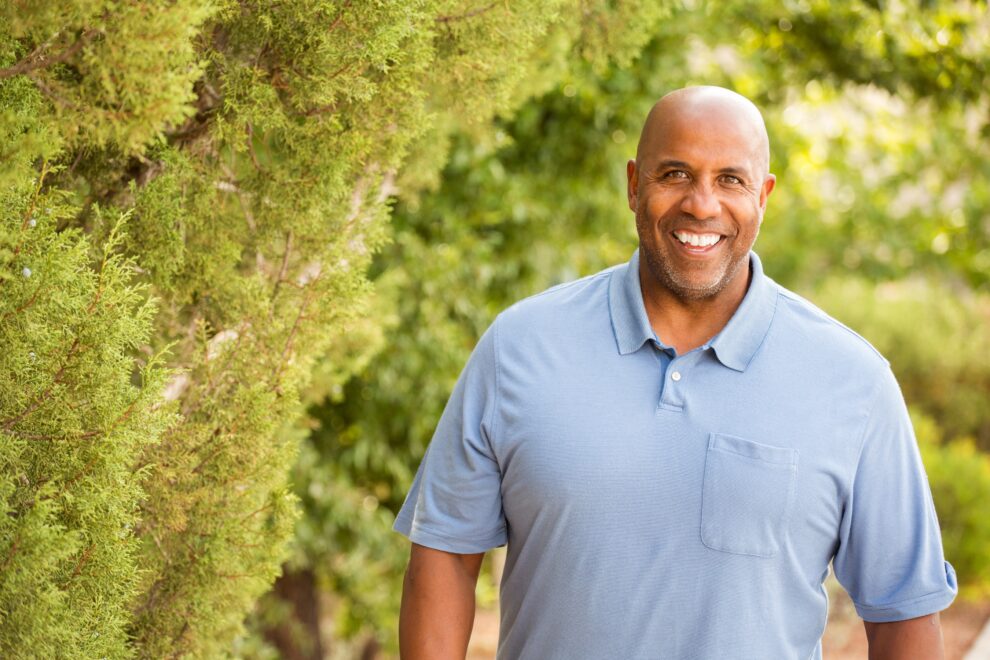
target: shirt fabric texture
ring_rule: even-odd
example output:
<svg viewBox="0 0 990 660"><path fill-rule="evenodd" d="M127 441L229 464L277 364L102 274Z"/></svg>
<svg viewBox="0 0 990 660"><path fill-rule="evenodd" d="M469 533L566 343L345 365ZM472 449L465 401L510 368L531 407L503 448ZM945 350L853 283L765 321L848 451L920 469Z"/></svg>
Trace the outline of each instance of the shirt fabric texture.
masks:
<svg viewBox="0 0 990 660"><path fill-rule="evenodd" d="M824 582L830 563L863 620L886 623L944 610L957 594L954 570L944 559L935 510L903 398L886 360L858 335L765 276L758 256L750 252L751 282L742 303L723 330L706 344L681 356L659 342L650 325L640 292L638 250L628 262L525 299L502 312L481 338L454 388L394 528L418 544L454 553L477 553L508 544L500 595L501 623L498 657L506 660L589 659L819 659L828 606Z"/></svg>

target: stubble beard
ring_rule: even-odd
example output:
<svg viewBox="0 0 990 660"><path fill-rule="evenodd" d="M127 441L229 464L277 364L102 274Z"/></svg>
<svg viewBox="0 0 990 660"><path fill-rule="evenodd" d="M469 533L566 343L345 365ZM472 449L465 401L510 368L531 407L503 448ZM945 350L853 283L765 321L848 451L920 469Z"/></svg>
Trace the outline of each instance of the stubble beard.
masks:
<svg viewBox="0 0 990 660"><path fill-rule="evenodd" d="M656 227L646 220L640 209L636 211L636 219L640 242L641 258L645 258L647 268L655 281L681 301L690 302L709 300L720 294L748 262L748 251L736 258L730 251L719 264L709 283L699 283L693 281L675 267L651 241L645 241L643 236L655 238Z"/></svg>

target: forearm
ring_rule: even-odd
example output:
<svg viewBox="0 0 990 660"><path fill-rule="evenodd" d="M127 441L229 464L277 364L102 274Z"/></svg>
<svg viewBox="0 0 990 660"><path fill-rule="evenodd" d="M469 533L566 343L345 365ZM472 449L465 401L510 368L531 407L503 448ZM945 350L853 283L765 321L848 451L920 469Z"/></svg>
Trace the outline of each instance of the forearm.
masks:
<svg viewBox="0 0 990 660"><path fill-rule="evenodd" d="M944 660L943 643L939 615L936 613L909 620L885 623L875 623L865 622L866 633L869 647L869 660Z"/></svg>
<svg viewBox="0 0 990 660"><path fill-rule="evenodd" d="M399 627L401 660L464 660L475 614L475 586L483 555L457 555L414 545L404 581Z"/></svg>

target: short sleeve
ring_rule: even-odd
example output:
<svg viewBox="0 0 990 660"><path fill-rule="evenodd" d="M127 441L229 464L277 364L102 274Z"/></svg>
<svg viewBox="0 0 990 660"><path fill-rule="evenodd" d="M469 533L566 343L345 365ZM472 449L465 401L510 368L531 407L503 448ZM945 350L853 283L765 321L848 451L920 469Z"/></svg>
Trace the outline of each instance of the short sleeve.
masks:
<svg viewBox="0 0 990 660"><path fill-rule="evenodd" d="M957 592L955 571L944 558L939 527L930 489L905 404L896 381L888 366L884 368L865 427L859 462L840 525L839 547L833 561L836 577L850 595L860 616L868 622L887 622L909 619L941 611L951 603Z"/></svg>
<svg viewBox="0 0 990 660"><path fill-rule="evenodd" d="M498 397L497 320L484 334L473 351L453 390L393 528L418 544L449 552L467 554L483 552L506 543L507 535L501 500L501 474L492 446L493 423Z"/></svg>

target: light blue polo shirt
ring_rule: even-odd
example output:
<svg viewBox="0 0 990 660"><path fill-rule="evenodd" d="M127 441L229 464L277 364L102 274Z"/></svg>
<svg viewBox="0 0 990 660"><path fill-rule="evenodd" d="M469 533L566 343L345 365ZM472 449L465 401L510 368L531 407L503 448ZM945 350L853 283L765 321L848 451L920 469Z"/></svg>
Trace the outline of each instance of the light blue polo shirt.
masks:
<svg viewBox="0 0 990 660"><path fill-rule="evenodd" d="M956 595L955 573L944 557L930 491L901 393L885 359L859 336L764 275L759 258L751 252L752 280L743 302L724 329L707 344L680 356L659 343L648 321L638 282L638 250L629 262L523 300L501 313L479 341L449 401L394 527L418 544L456 553L477 553L508 543L502 586L499 657L507 660L654 659L771 660L820 658L827 608L824 582L830 562L864 620L882 622L911 618L943 610Z"/></svg>

